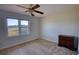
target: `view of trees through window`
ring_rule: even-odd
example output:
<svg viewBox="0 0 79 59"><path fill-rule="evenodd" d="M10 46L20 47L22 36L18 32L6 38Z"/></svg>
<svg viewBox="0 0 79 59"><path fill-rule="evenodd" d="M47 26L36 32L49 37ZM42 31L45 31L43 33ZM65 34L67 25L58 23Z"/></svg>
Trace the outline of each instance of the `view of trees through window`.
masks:
<svg viewBox="0 0 79 59"><path fill-rule="evenodd" d="M13 19L7 18L8 31L8 36L10 37L12 36L25 35L29 33L28 23L29 24L27 20L23 20Z"/></svg>

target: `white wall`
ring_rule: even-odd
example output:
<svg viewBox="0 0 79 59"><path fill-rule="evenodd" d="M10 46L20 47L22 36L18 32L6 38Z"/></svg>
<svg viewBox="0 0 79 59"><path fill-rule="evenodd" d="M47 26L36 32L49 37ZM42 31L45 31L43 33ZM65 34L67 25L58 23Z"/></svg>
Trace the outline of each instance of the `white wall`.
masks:
<svg viewBox="0 0 79 59"><path fill-rule="evenodd" d="M4 48L9 47L13 45L19 44L25 42L36 39L39 37L39 18L27 16L28 15L23 15L15 13L14 13L3 11L1 9L0 14L0 48ZM7 30L6 17L16 18L21 19L31 20L30 21L30 26L31 30L30 28L30 34L26 36L22 36L13 38L8 38L7 35Z"/></svg>
<svg viewBox="0 0 79 59"><path fill-rule="evenodd" d="M78 23L77 21L78 27L78 33L77 31L78 35L78 52L79 50L79 11L78 13Z"/></svg>
<svg viewBox="0 0 79 59"><path fill-rule="evenodd" d="M60 34L69 35L75 36L79 35L77 34L79 30L77 28L79 23L78 22L79 19L77 19L77 12L78 14L77 10L72 10L74 9L70 10L65 11L67 10L64 11L65 12L60 12L60 10L58 13L58 10L55 14L55 12L46 16L42 18L41 23L41 25L40 25L42 29L41 30L41 37L44 39L46 39L50 41L57 42L58 44L58 37ZM62 8L60 9L63 11L62 9ZM53 11L52 10L52 12L53 12Z"/></svg>

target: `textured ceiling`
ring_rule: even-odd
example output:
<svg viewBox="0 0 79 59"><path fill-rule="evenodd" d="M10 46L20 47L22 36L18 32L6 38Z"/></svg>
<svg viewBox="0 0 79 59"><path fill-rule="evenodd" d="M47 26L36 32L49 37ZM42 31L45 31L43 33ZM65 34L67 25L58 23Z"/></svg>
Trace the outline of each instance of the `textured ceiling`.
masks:
<svg viewBox="0 0 79 59"><path fill-rule="evenodd" d="M40 4L41 7L37 9L39 10L45 13L43 14L45 15L39 15L41 14L34 13L35 15L41 17L39 16L44 16L51 13L55 13L67 10L71 10L77 8L79 8L79 5L67 5L63 4L65 5L61 4ZM9 12L13 12L21 14L29 15L29 13L23 12L26 10L23 8L18 7L14 4L0 4L0 10L9 11ZM27 6L28 8L28 4L22 4L23 6Z"/></svg>

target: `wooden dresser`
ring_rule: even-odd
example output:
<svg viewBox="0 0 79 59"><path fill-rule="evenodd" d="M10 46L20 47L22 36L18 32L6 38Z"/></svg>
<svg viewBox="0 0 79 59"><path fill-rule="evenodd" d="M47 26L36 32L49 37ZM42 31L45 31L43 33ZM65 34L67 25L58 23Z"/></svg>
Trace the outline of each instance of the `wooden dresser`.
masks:
<svg viewBox="0 0 79 59"><path fill-rule="evenodd" d="M76 50L75 45L75 37L73 36L61 35L59 35L59 44L57 45L65 47L73 51L75 51Z"/></svg>

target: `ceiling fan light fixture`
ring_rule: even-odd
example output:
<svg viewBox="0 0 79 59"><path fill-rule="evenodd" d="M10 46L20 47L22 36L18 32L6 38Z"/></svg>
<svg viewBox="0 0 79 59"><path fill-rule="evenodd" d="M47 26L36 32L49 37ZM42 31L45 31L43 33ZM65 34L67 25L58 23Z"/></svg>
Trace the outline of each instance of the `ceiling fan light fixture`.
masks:
<svg viewBox="0 0 79 59"><path fill-rule="evenodd" d="M20 5L16 5L16 6L27 9L25 12L27 12L31 13L31 16L36 16L32 13L35 12L41 14L45 14L42 12L37 10L35 10L41 6L38 4L32 5L34 4L29 4L29 7L28 8Z"/></svg>

